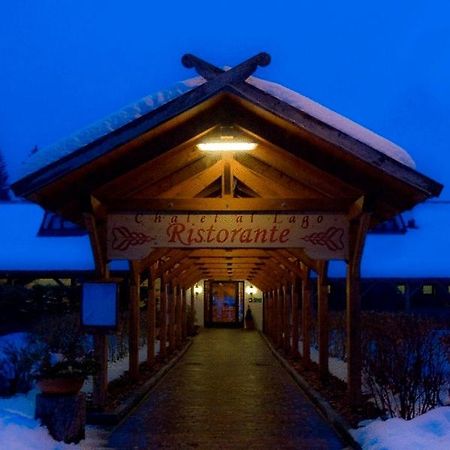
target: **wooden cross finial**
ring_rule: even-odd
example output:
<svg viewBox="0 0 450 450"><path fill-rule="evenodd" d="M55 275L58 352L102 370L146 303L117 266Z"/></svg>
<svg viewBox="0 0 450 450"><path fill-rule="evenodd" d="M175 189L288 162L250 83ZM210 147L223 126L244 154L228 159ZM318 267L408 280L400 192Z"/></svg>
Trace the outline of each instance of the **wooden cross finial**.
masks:
<svg viewBox="0 0 450 450"><path fill-rule="evenodd" d="M266 66L270 63L271 59L270 55L265 52L261 52L229 70L225 71L191 54L185 54L182 58L182 64L187 68L195 68L198 74L207 80L215 80L225 82L228 84L238 83L244 81L255 72L258 66L262 67Z"/></svg>

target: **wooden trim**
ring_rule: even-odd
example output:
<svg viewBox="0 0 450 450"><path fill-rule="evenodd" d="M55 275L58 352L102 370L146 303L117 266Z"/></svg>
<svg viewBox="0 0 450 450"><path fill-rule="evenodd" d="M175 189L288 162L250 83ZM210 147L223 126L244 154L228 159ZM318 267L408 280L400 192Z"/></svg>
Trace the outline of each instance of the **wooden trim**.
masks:
<svg viewBox="0 0 450 450"><path fill-rule="evenodd" d="M194 173L191 177L173 186L158 195L159 198L190 198L194 197L203 191L207 187L221 176L224 169L224 164L222 160L220 160L208 168L198 173Z"/></svg>
<svg viewBox="0 0 450 450"><path fill-rule="evenodd" d="M328 349L329 343L329 330L328 307L328 288L327 279L328 261L319 261L318 264L317 291L317 297L318 305L317 309L318 321L319 360L319 367L320 377L323 382L327 381L329 373L329 364L328 366L329 353Z"/></svg>
<svg viewBox="0 0 450 450"><path fill-rule="evenodd" d="M165 276L163 275L159 278L161 279L160 294L160 325L159 329L160 339L160 348L159 355L161 360L165 360L167 353L167 345L166 347L167 339L167 315L168 295L167 291L168 287Z"/></svg>
<svg viewBox="0 0 450 450"><path fill-rule="evenodd" d="M360 283L360 267L363 248L365 239L370 222L370 214L367 213L360 216L360 218L351 222L349 235L350 239L350 259L347 266L346 293L347 339L347 384L349 400L353 406L359 405L361 400L361 381L362 366L361 343L361 329L360 316L361 306Z"/></svg>
<svg viewBox="0 0 450 450"><path fill-rule="evenodd" d="M156 309L155 282L156 279L154 270L150 266L148 277L148 289L147 312L147 319L148 323L147 328L147 365L149 368L153 367L155 360L155 351Z"/></svg>
<svg viewBox="0 0 450 450"><path fill-rule="evenodd" d="M309 269L307 269L305 274L302 280L302 334L303 348L302 357L306 365L310 364L311 360L310 352L311 340L310 331L311 333L311 288L309 274Z"/></svg>
<svg viewBox="0 0 450 450"><path fill-rule="evenodd" d="M291 282L291 298L292 330L292 343L291 354L293 358L298 358L299 354L299 347L298 349L299 341L299 306L300 288L299 290L300 284L298 281L298 276Z"/></svg>
<svg viewBox="0 0 450 450"><path fill-rule="evenodd" d="M237 211L242 212L246 211L250 213L255 212L265 212L269 213L276 212L297 212L302 214L315 213L346 213L354 200L352 199L309 199L253 198L205 198L183 199L176 198L168 199L155 198L151 199L141 198L135 198L131 199L104 199L103 203L110 213L154 213L163 214L166 212L170 214L176 212L221 212L221 213Z"/></svg>
<svg viewBox="0 0 450 450"><path fill-rule="evenodd" d="M130 313L129 320L129 375L131 380L136 381L139 377L139 347L140 325L140 301L139 297L140 283L140 273L138 269L138 265L131 261L130 262L131 270L128 290L129 304L129 311Z"/></svg>
<svg viewBox="0 0 450 450"><path fill-rule="evenodd" d="M107 274L108 268L107 269L106 249L104 245L103 245L100 237L101 233L98 229L97 221L94 215L89 213L84 213L83 215L85 226L88 232L92 250L93 252L95 267L96 272L100 278L105 278L109 275Z"/></svg>

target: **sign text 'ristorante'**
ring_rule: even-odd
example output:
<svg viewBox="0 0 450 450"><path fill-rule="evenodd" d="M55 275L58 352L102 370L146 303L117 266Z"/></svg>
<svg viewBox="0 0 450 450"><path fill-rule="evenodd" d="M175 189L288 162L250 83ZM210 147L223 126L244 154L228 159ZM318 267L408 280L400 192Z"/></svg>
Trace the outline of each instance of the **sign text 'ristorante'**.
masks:
<svg viewBox="0 0 450 450"><path fill-rule="evenodd" d="M346 259L348 247L348 222L344 214L245 214L231 213L209 214L188 213L176 214L138 214L113 214L108 216L108 258L140 259L148 255L151 249L163 247L174 248L303 248L310 257L322 259Z"/></svg>

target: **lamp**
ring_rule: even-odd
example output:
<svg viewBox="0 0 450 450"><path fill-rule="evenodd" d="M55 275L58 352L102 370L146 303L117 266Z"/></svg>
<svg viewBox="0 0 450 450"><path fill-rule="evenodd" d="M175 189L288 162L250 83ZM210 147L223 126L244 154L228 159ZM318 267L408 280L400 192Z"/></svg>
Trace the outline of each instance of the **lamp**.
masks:
<svg viewBox="0 0 450 450"><path fill-rule="evenodd" d="M253 285L249 285L248 287L247 285L246 292L247 294L252 296L253 295L256 293L256 289Z"/></svg>
<svg viewBox="0 0 450 450"><path fill-rule="evenodd" d="M195 296L197 296L203 292L203 290L202 286L197 283L196 283L194 287L194 292Z"/></svg>
<svg viewBox="0 0 450 450"><path fill-rule="evenodd" d="M253 150L257 147L257 143L250 141L247 136L237 130L232 126L220 126L220 133L214 133L197 145L197 148L202 151L248 151Z"/></svg>
<svg viewBox="0 0 450 450"><path fill-rule="evenodd" d="M250 296L249 301L249 302L253 302L253 296L256 292L256 288L253 285L249 285L246 289L246 293Z"/></svg>

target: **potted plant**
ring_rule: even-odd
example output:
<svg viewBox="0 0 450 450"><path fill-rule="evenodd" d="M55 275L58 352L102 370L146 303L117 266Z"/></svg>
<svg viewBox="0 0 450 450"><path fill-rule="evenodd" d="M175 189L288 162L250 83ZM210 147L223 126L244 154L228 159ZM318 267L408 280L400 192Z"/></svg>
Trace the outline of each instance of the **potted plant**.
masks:
<svg viewBox="0 0 450 450"><path fill-rule="evenodd" d="M64 315L47 320L39 326L30 337L31 343L38 351L34 353L39 355L34 371L38 386L44 394L75 394L79 392L87 376L95 374L98 369L98 364L93 357L87 337L80 330L77 317L70 315Z"/></svg>
<svg viewBox="0 0 450 450"><path fill-rule="evenodd" d="M255 326L252 312L250 306L248 306L246 311L245 318L245 328L248 330L254 330L255 328Z"/></svg>

